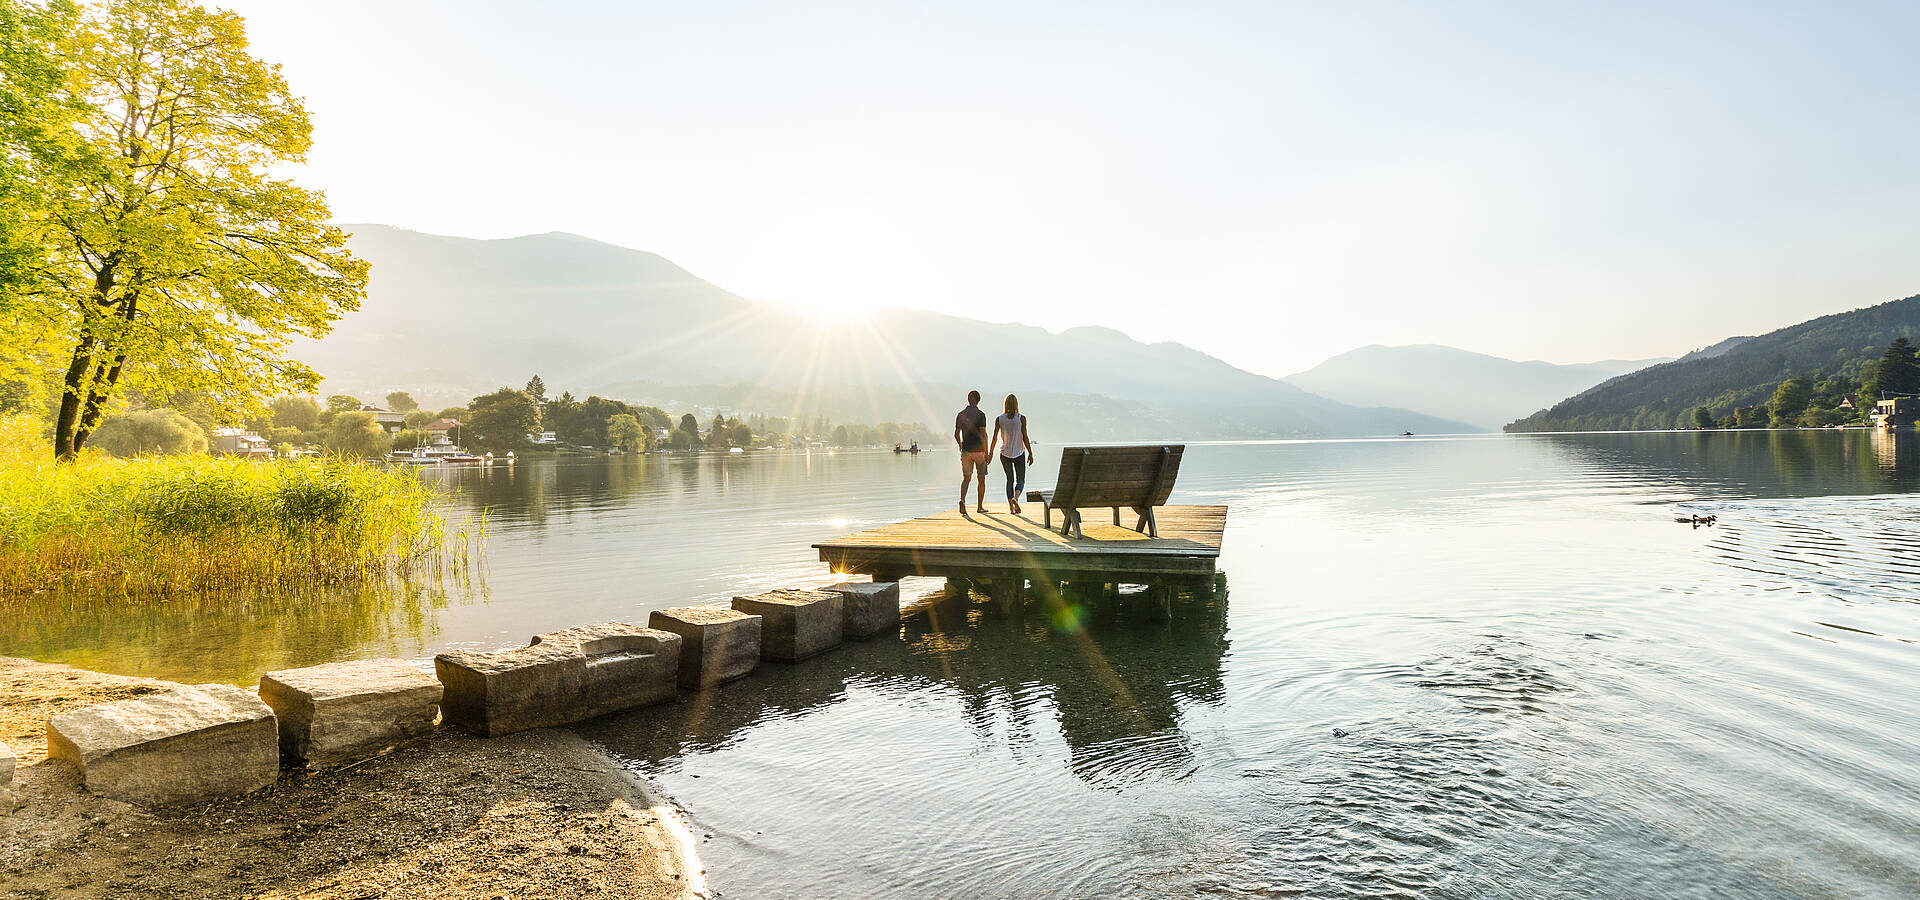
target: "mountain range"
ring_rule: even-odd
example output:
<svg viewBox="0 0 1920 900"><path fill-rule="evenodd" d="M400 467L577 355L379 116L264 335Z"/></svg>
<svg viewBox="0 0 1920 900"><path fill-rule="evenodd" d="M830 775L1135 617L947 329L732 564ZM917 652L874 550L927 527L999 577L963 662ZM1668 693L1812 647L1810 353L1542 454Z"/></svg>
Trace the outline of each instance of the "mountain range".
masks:
<svg viewBox="0 0 1920 900"><path fill-rule="evenodd" d="M1692 427L1692 409L1703 406L1715 417L1724 417L1736 408L1765 404L1780 382L1792 376L1826 377L1837 374L1856 378L1896 338L1920 335L1920 295L1826 316L1754 337L1736 337L1666 363L1615 378L1505 426L1508 431L1571 431Z"/></svg>
<svg viewBox="0 0 1920 900"><path fill-rule="evenodd" d="M561 232L487 241L441 236L376 225L351 225L353 251L373 265L368 298L324 339L296 344L293 355L328 376L327 391L372 396L403 388L432 403L459 400L539 374L550 388L658 405L674 402L784 415L827 416L839 421L919 421L941 427L973 386L992 399L1010 390L1022 393L1031 412L1045 408L1054 434L1070 439L1257 438L1471 431L1460 421L1371 403L1347 404L1239 368L1176 342L1142 343L1111 329L1089 326L1057 332L908 309L882 309L857 320L827 321L737 296L656 255Z"/></svg>
<svg viewBox="0 0 1920 900"><path fill-rule="evenodd" d="M1336 401L1386 403L1472 424L1479 430L1495 431L1508 422L1619 375L1670 359L1612 360L1580 364L1555 364L1542 361L1515 361L1440 345L1368 346L1342 353L1311 369L1286 377L1286 381L1313 393Z"/></svg>

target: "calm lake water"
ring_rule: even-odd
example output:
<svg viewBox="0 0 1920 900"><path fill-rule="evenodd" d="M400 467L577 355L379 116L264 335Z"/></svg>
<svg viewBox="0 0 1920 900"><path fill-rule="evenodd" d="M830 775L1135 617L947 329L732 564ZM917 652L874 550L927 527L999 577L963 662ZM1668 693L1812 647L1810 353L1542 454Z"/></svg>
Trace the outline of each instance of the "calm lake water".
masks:
<svg viewBox="0 0 1920 900"><path fill-rule="evenodd" d="M1128 599L1004 615L969 597L920 601L897 640L852 645L796 666L773 666L716 692L583 725L579 730L669 791L690 810L714 888L734 897L1420 896L1907 897L1920 895L1920 500L1920 436L1818 432L1461 437L1190 446L1173 502L1230 504L1221 594L1178 602L1172 621L1139 614ZM528 462L513 469L444 472L457 510L490 509L485 584L311 598L212 598L177 604L60 605L0 625L0 652L182 679L248 680L264 669L341 658L523 644L530 634L779 586L829 583L810 542L946 507L954 490L952 452L913 457L863 452ZM1710 529L1674 523L1692 511L1720 516ZM910 598L935 595L939 581L908 580ZM1041 487L1057 458L1042 447Z"/></svg>

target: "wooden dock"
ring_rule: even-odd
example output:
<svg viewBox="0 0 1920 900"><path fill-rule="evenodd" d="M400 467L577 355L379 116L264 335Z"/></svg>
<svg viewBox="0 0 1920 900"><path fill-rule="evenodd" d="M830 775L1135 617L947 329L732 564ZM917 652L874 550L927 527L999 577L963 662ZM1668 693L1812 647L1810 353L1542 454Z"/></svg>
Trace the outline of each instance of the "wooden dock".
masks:
<svg viewBox="0 0 1920 900"><path fill-rule="evenodd" d="M989 582L1020 580L1168 585L1210 583L1215 575L1228 513L1226 506L1163 506L1157 512L1159 537L1155 538L1112 524L1106 510L1086 510L1083 536L1065 537L1040 525L1038 503L1018 517L1001 511L961 516L956 509L851 534L813 545L835 573L868 574L879 580L895 580L903 576L935 576Z"/></svg>

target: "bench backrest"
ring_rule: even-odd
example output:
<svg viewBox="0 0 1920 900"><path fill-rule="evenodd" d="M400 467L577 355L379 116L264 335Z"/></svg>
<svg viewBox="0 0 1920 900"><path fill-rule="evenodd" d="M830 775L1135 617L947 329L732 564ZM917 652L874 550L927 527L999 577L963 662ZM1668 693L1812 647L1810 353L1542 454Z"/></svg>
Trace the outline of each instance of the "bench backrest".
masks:
<svg viewBox="0 0 1920 900"><path fill-rule="evenodd" d="M1062 450L1060 468L1050 506L1063 508L1159 506L1166 504L1177 476L1185 445L1166 445L1106 447L1067 447Z"/></svg>

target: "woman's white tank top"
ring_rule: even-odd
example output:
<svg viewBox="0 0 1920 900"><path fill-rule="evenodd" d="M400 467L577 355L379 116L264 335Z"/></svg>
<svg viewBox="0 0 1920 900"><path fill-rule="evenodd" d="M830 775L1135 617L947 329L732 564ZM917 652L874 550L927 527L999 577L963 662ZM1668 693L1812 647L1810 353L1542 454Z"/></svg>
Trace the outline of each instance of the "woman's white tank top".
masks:
<svg viewBox="0 0 1920 900"><path fill-rule="evenodd" d="M1000 455L1009 458L1015 458L1025 454L1023 431L1023 416L1002 414L997 421L1002 437Z"/></svg>

